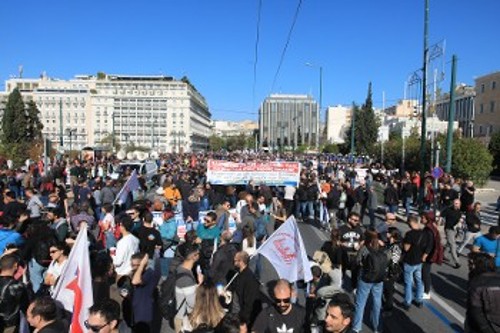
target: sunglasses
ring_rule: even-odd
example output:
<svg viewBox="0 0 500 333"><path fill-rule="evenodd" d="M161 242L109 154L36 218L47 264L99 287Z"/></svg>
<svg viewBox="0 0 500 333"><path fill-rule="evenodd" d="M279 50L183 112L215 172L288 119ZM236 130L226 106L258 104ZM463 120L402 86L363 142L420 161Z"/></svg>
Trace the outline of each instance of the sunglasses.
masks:
<svg viewBox="0 0 500 333"><path fill-rule="evenodd" d="M291 302L291 298L282 298L284 299L275 298L276 305L277 304L282 304L280 303L289 304Z"/></svg>
<svg viewBox="0 0 500 333"><path fill-rule="evenodd" d="M108 325L109 325L109 322L101 326L94 325L90 325L87 319L84 323L84 325L87 329L92 331L93 332L97 333L103 328Z"/></svg>

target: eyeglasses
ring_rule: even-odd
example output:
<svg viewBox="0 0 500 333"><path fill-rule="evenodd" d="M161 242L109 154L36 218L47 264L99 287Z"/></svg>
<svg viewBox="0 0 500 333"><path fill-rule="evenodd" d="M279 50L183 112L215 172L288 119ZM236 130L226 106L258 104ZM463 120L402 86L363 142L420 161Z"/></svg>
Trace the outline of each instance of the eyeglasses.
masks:
<svg viewBox="0 0 500 333"><path fill-rule="evenodd" d="M110 322L107 323L101 326L94 325L90 325L88 321L89 320L85 320L84 325L87 329L92 331L93 332L97 333L103 328L108 325L109 325Z"/></svg>
<svg viewBox="0 0 500 333"><path fill-rule="evenodd" d="M280 303L289 304L291 302L291 298L286 298L282 299L276 298L275 299L276 304L282 304Z"/></svg>

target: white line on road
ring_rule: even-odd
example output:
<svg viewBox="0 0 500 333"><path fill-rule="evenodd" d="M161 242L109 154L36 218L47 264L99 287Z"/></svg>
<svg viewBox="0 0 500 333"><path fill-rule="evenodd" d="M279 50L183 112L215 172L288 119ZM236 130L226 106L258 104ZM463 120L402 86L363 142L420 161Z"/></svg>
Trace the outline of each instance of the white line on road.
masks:
<svg viewBox="0 0 500 333"><path fill-rule="evenodd" d="M439 306L443 308L451 315L461 324L465 323L465 318L453 308L449 305L441 298L435 293L431 291L430 293L431 295L431 300L435 301Z"/></svg>

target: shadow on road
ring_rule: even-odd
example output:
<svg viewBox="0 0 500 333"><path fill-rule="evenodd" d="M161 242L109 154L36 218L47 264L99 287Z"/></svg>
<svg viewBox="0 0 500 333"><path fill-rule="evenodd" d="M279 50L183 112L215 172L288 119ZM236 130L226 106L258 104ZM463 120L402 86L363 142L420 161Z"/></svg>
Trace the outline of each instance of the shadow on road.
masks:
<svg viewBox="0 0 500 333"><path fill-rule="evenodd" d="M438 274L432 274L432 283L434 292L440 296L451 301L464 308L466 307L467 290L467 281L460 277L454 275L441 272L436 273Z"/></svg>

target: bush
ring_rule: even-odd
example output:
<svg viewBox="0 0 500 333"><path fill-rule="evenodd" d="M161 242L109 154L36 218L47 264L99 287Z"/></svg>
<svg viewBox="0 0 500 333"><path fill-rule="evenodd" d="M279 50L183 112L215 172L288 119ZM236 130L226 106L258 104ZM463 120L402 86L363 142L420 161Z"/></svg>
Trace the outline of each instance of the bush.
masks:
<svg viewBox="0 0 500 333"><path fill-rule="evenodd" d="M476 139L466 138L460 138L462 139L455 140L453 146L452 167L451 172L453 176L472 180L480 186L484 185L489 177L490 174L493 169L492 165L493 157L485 145Z"/></svg>

